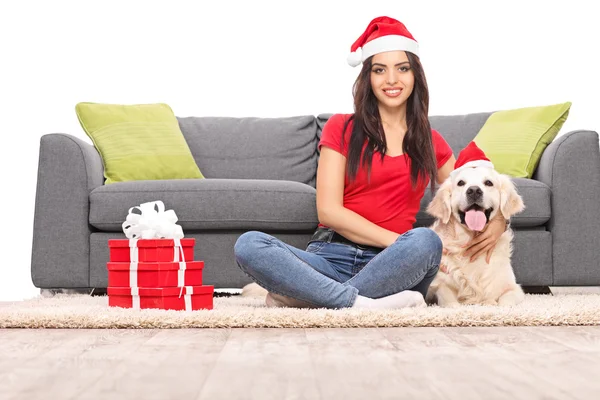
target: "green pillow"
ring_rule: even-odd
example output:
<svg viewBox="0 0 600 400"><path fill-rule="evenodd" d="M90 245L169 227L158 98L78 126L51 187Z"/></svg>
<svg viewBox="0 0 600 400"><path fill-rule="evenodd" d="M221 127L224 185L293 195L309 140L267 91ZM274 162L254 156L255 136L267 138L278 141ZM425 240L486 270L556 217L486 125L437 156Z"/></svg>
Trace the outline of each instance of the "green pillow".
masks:
<svg viewBox="0 0 600 400"><path fill-rule="evenodd" d="M488 119L480 131L474 139L475 143L482 149L493 164L498 172L515 177L531 178L538 165L543 152L548 145L554 140L567 118L571 106L571 102L546 106L522 108L495 112Z"/></svg>
<svg viewBox="0 0 600 400"><path fill-rule="evenodd" d="M117 182L140 180L186 179L204 179L193 157L172 110L167 104L120 105L83 102L76 105L76 112L81 125L99 152L103 161L106 184Z"/></svg>

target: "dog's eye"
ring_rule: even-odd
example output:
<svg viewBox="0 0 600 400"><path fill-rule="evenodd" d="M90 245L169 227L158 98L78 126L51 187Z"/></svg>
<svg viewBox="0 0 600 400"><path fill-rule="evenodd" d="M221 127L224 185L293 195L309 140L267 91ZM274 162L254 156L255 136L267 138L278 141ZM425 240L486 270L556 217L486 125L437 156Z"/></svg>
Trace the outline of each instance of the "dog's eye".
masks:
<svg viewBox="0 0 600 400"><path fill-rule="evenodd" d="M493 183L489 180L487 180L483 183L487 186L493 186Z"/></svg>
<svg viewBox="0 0 600 400"><path fill-rule="evenodd" d="M464 186L465 184L466 183L462 180L460 180L459 182L458 180L457 186Z"/></svg>

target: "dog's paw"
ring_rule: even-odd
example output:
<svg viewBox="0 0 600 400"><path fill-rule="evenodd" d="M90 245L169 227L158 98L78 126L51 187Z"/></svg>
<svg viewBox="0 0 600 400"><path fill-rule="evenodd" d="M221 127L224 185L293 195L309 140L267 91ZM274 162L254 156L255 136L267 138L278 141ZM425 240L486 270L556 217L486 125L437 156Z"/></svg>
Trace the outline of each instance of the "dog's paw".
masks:
<svg viewBox="0 0 600 400"><path fill-rule="evenodd" d="M482 305L484 305L497 306L499 302L494 299L486 299L480 304Z"/></svg>
<svg viewBox="0 0 600 400"><path fill-rule="evenodd" d="M519 288L515 289L509 291L505 293L499 298L497 302L499 306L514 306L519 304L525 299L525 295L523 291Z"/></svg>
<svg viewBox="0 0 600 400"><path fill-rule="evenodd" d="M441 307L446 308L458 308L462 305L460 303L456 302L450 302L442 304L441 303Z"/></svg>
<svg viewBox="0 0 600 400"><path fill-rule="evenodd" d="M504 298L500 298L497 303L500 306L513 306L518 304L519 302L512 298L506 297L502 297Z"/></svg>

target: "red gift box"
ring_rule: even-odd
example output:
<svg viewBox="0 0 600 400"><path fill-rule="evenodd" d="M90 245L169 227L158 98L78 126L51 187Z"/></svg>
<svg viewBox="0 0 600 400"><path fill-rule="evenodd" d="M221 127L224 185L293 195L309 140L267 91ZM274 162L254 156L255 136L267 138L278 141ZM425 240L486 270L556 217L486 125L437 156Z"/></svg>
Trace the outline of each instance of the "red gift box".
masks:
<svg viewBox="0 0 600 400"><path fill-rule="evenodd" d="M144 262L166 262L194 260L194 250L195 238L180 238L181 249L176 246L176 239L111 239L108 241L109 251L109 260L112 262L129 262L133 261ZM183 260L182 258L179 250L183 250ZM137 260L132 259L137 252Z"/></svg>
<svg viewBox="0 0 600 400"><path fill-rule="evenodd" d="M117 287L108 287L107 292L109 299L109 306L126 308L145 309L184 310L189 311L205 309L213 309L213 300L214 286L210 285L203 286L193 286L162 288L139 288Z"/></svg>
<svg viewBox="0 0 600 400"><path fill-rule="evenodd" d="M108 286L113 287L166 287L189 286L202 286L202 274L204 265L204 261L191 261L187 262L158 262L150 263L142 262L138 263L120 262L107 262L108 276Z"/></svg>

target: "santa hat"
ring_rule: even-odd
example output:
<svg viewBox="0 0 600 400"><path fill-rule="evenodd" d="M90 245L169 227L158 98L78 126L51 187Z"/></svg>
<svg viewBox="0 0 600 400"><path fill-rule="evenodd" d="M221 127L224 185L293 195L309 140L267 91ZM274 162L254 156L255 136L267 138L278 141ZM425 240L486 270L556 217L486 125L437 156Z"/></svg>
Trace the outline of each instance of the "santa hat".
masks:
<svg viewBox="0 0 600 400"><path fill-rule="evenodd" d="M382 16L372 20L364 32L354 43L351 47L351 52L347 58L347 62L353 67L357 66L363 62L369 57L382 52L399 50L408 51L418 56L419 54L419 47L417 42L407 29L404 24L390 17Z"/></svg>
<svg viewBox="0 0 600 400"><path fill-rule="evenodd" d="M454 177L459 171L465 168L485 167L490 168L494 168L493 163L488 159L483 151L478 147L474 141L471 141L460 153L455 163L454 170L449 174Z"/></svg>

